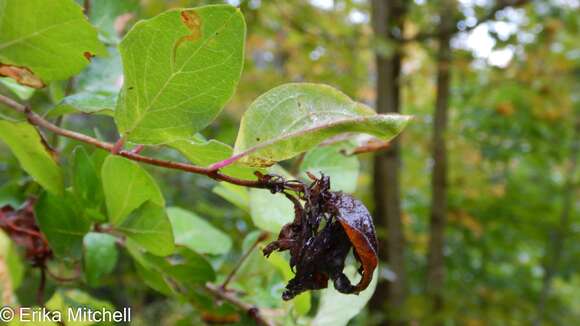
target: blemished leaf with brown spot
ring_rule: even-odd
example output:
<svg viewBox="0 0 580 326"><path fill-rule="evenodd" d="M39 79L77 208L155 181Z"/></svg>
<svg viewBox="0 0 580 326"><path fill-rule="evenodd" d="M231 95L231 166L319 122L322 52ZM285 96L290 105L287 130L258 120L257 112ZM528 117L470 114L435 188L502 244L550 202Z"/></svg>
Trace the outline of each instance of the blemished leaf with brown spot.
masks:
<svg viewBox="0 0 580 326"><path fill-rule="evenodd" d="M86 53L92 55L106 55L106 50L103 44L99 42L95 28L90 24L84 15L80 6L72 0L0 0L0 62L3 66L0 74L11 77L23 84L32 87L39 88L54 80L64 80L80 72L89 62L86 57Z"/></svg>
<svg viewBox="0 0 580 326"><path fill-rule="evenodd" d="M151 144L159 144L189 139L198 131L206 127L216 117L233 94L241 74L244 54L245 26L244 18L237 8L227 5L214 5L190 9L170 10L151 19L137 23L120 43L120 51L124 67L125 81L117 106L115 118L121 132L129 141Z"/></svg>
<svg viewBox="0 0 580 326"><path fill-rule="evenodd" d="M291 158L305 151L312 149L326 139L344 133L360 133L372 135L384 140L389 140L401 132L410 118L409 116L390 114L386 115L378 114L370 108L354 101L344 94L333 88L322 84L300 83L292 83L279 86L269 91L257 98L243 116L234 149L234 155L229 161L238 160L242 163L253 166L269 166L279 161Z"/></svg>

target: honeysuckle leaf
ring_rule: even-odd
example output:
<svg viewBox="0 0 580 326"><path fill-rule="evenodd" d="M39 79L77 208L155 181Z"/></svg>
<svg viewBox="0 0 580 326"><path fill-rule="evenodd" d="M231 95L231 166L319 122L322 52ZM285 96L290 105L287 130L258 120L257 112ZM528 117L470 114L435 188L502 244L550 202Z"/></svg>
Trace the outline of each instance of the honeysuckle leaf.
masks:
<svg viewBox="0 0 580 326"><path fill-rule="evenodd" d="M159 256L166 256L172 254L175 248L172 227L164 207L151 201L147 201L126 218L121 224L117 226L117 229L152 254Z"/></svg>
<svg viewBox="0 0 580 326"><path fill-rule="evenodd" d="M22 84L38 88L54 80L64 80L81 71L89 62L92 55L106 55L106 48L98 41L97 32L84 15L80 6L72 0L0 0L0 74L14 78Z"/></svg>
<svg viewBox="0 0 580 326"><path fill-rule="evenodd" d="M341 143L331 145L318 147L306 153L299 169L303 178L307 178L306 173L307 171L319 177L321 172L330 177L331 183L331 189L335 191L341 191L349 193L353 193L356 189L357 182L359 171L359 160L354 156L345 156L340 152L344 149L350 147L349 144Z"/></svg>
<svg viewBox="0 0 580 326"><path fill-rule="evenodd" d="M83 238L90 228L90 222L81 215L76 214L74 207L74 199L67 193L63 196L56 196L44 191L35 206L36 218L40 229L47 239L50 247L57 256L77 258L81 256L81 251Z"/></svg>
<svg viewBox="0 0 580 326"><path fill-rule="evenodd" d="M108 94L102 94L91 92L81 92L68 96L63 99L56 108L50 111L47 116L52 118L67 114L75 113L98 114L113 116L116 103L116 95Z"/></svg>
<svg viewBox="0 0 580 326"><path fill-rule="evenodd" d="M54 194L62 194L63 190L63 177L62 172L49 149L45 146L37 130L32 126L25 122L13 122L0 120L0 140L7 144L18 160L23 169L46 190Z"/></svg>
<svg viewBox="0 0 580 326"><path fill-rule="evenodd" d="M54 292L51 298L46 303L46 308L54 312L58 311L62 317L63 320L67 320L67 325L80 326L87 326L96 324L93 320L83 320L83 318L77 318L81 320L75 320L71 317L75 317L69 312L75 312L79 309L86 309L92 311L101 311L106 310L110 315L116 311L114 306L109 302L95 298L88 294L78 289L63 289L61 288ZM34 324L39 326L58 325L58 323L53 323L46 319L44 320L40 319L40 323L34 322ZM108 323L99 323L103 325Z"/></svg>
<svg viewBox="0 0 580 326"><path fill-rule="evenodd" d="M225 160L232 156L233 152L233 148L231 146L216 140L199 140L193 138L189 140L179 140L170 144L170 146L176 149L186 157L190 161L195 164L203 166L209 166L214 163ZM221 170L224 174L240 178L247 179L255 178L254 174L255 168L250 168L234 163Z"/></svg>
<svg viewBox="0 0 580 326"><path fill-rule="evenodd" d="M176 244L184 246L198 253L217 254L224 254L228 252L232 246L232 242L229 236L201 218L194 213L178 207L171 207L166 210L172 226Z"/></svg>
<svg viewBox="0 0 580 326"><path fill-rule="evenodd" d="M118 257L118 252L116 246L116 238L111 235L103 233L96 233L92 232L85 235L83 242L84 253L83 257L85 278L90 285L98 285L100 279L111 272L115 267Z"/></svg>
<svg viewBox="0 0 580 326"><path fill-rule="evenodd" d="M163 207L165 202L163 196L154 179L141 167L136 163L127 159L117 156L108 156L102 166L101 175L108 213L109 221L115 225L121 224L131 212L147 201L151 201L159 206Z"/></svg>
<svg viewBox="0 0 580 326"><path fill-rule="evenodd" d="M78 146L73 150L72 165L73 172L72 177L72 190L80 204L84 214L90 219L102 222L107 220L103 212L104 202L104 196L99 171L95 165L94 161L87 152L84 147Z"/></svg>
<svg viewBox="0 0 580 326"><path fill-rule="evenodd" d="M294 217L294 209L291 202L282 194L272 194L269 190L255 189L250 189L250 211L252 220L257 227L263 230L277 234L284 225L292 221Z"/></svg>
<svg viewBox="0 0 580 326"><path fill-rule="evenodd" d="M248 213L250 212L249 201L250 196L247 188L227 183L222 182L215 186L212 190L213 192L232 204L237 207Z"/></svg>
<svg viewBox="0 0 580 326"><path fill-rule="evenodd" d="M215 118L232 95L240 77L243 64L243 57L245 34L245 24L243 16L237 8L227 5L214 5L190 9L170 10L151 19L137 23L120 43L120 51L124 67L125 81L116 109L115 118L121 132L129 141L153 144L168 143L178 139L188 139L196 132L204 128Z"/></svg>
<svg viewBox="0 0 580 326"><path fill-rule="evenodd" d="M359 133L370 134L385 140L391 139L401 131L409 120L409 116L397 115L379 115L370 108L354 101L344 94L329 86L319 84L303 83L291 83L274 88L257 98L243 116L234 149L234 156L230 159L231 163L236 160L251 166L269 166L279 161L291 158L300 153L311 149L327 138L345 133Z"/></svg>
<svg viewBox="0 0 580 326"><path fill-rule="evenodd" d="M16 245L4 231L0 230L0 260L4 261L6 265L6 271L10 279L12 288L17 289L20 285L22 281L24 276L25 266L21 260ZM0 288L3 290L1 285Z"/></svg>
<svg viewBox="0 0 580 326"><path fill-rule="evenodd" d="M117 48L108 48L108 56L104 57L95 57L87 68L75 77L75 87L76 93L67 96L62 99L55 108L51 110L47 113L47 117L54 118L66 114L82 113L87 114L97 114L113 116L116 105L117 98L123 82L121 58Z"/></svg>
<svg viewBox="0 0 580 326"><path fill-rule="evenodd" d="M20 84L13 79L12 78L4 77L5 78L0 78L0 83L8 89L22 100L27 100L31 98L35 91L35 89L31 87L25 86Z"/></svg>
<svg viewBox="0 0 580 326"><path fill-rule="evenodd" d="M158 257L142 251L130 238L126 243L126 248L134 260L138 274L148 286L166 295L180 295L182 291L193 291L192 288L209 281L215 281L216 275L211 265L204 257L185 247L177 248L172 256L164 257Z"/></svg>
<svg viewBox="0 0 580 326"><path fill-rule="evenodd" d="M370 299L376 288L378 275L378 268L374 273L369 287L356 296L349 295L345 295L339 292L329 282L329 287L322 291L319 308L312 322L313 325L328 326L343 326L348 324L349 320L356 316L365 306ZM347 266L344 271L345 275L352 281L360 278L354 266Z"/></svg>

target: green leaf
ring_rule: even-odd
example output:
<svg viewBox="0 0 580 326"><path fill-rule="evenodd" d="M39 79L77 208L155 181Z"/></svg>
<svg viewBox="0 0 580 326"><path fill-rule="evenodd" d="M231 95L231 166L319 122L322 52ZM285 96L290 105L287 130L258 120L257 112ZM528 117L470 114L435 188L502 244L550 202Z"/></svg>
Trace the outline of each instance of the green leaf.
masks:
<svg viewBox="0 0 580 326"><path fill-rule="evenodd" d="M159 206L158 204L151 201L147 201L135 211L121 224L116 228L121 232L148 251L155 255L163 256L170 255L175 250L174 242L174 238L171 224L163 206Z"/></svg>
<svg viewBox="0 0 580 326"><path fill-rule="evenodd" d="M210 281L214 281L216 276L212 267L204 257L187 248L178 248L174 255L164 259L164 263L160 263L162 271L172 278L185 286L195 286ZM157 258L156 261L161 262L162 258Z"/></svg>
<svg viewBox="0 0 580 326"><path fill-rule="evenodd" d="M294 219L294 209L292 203L281 193L273 194L269 190L256 189L250 189L250 206L251 216L254 223L258 228L277 234L284 225L290 222Z"/></svg>
<svg viewBox="0 0 580 326"><path fill-rule="evenodd" d="M0 83L2 84L21 99L22 100L27 100L31 98L34 93L35 89L31 87L25 86L18 83L14 80L6 77L7 78L0 78Z"/></svg>
<svg viewBox="0 0 580 326"><path fill-rule="evenodd" d="M11 291L17 289L20 285L23 279L24 273L24 266L21 261L18 253L17 249L12 241L9 237L4 231L0 229L0 261L5 262L7 268L7 272L10 278ZM0 292L4 291L3 284L0 284Z"/></svg>
<svg viewBox="0 0 580 326"><path fill-rule="evenodd" d="M272 89L255 100L243 116L235 146L233 159L238 159L243 163L253 166L270 166L276 162L290 158L300 153L311 149L324 140L330 137L345 133L361 133L370 134L385 140L391 139L402 131L408 120L409 116L395 115L379 115L367 106L353 101L342 93L329 86L317 84L303 83L299 84L286 84Z"/></svg>
<svg viewBox="0 0 580 326"><path fill-rule="evenodd" d="M89 23L85 17L80 6L71 0L0 0L0 31L0 64L23 67L31 70L35 78L39 78L44 85L53 80L64 80L81 71L90 61L84 55L106 55L106 49L98 40L96 31Z"/></svg>
<svg viewBox="0 0 580 326"><path fill-rule="evenodd" d="M374 273L372 280L368 288L363 291L358 295L346 295L339 292L329 283L329 288L322 291L319 308L315 317L312 322L313 325L326 326L342 326L347 325L348 321L357 315L365 306L370 299L374 292L376 287L378 274L378 268ZM346 266L344 272L355 285L360 277L353 266Z"/></svg>
<svg viewBox="0 0 580 326"><path fill-rule="evenodd" d="M83 236L90 230L90 223L81 215L76 214L73 208L73 199L66 193L64 197L59 197L46 192L40 196L35 208L36 216L40 229L46 237L51 248L57 256L79 258L81 253Z"/></svg>
<svg viewBox="0 0 580 326"><path fill-rule="evenodd" d="M135 266L138 276L144 281L146 285L155 290L165 295L169 296L175 293L173 289L172 290L172 285L166 280L163 274L153 268L149 269L143 265L136 261L135 262Z"/></svg>
<svg viewBox="0 0 580 326"><path fill-rule="evenodd" d="M247 188L235 185L228 183L223 182L216 185L212 190L216 194L223 198L237 207L248 213L250 212L249 202L250 198L249 193Z"/></svg>
<svg viewBox="0 0 580 326"><path fill-rule="evenodd" d="M47 190L55 194L61 194L63 191L63 178L62 173L54 158L44 145L42 140L37 130L32 126L26 122L21 123L5 121L0 120L0 139L8 145L20 163L23 169L29 174L43 187Z"/></svg>
<svg viewBox="0 0 580 326"><path fill-rule="evenodd" d="M198 253L219 254L226 254L231 248L232 242L229 236L220 230L216 228L192 212L183 209L178 207L171 207L166 210L172 226L176 244L184 246Z"/></svg>
<svg viewBox="0 0 580 326"><path fill-rule="evenodd" d="M232 156L233 150L231 146L216 140L202 141L194 139L188 140L179 140L170 144L168 144L183 154L188 160L197 165L204 166L208 166L214 163L227 159ZM255 178L254 172L258 169L245 167L234 163L221 170L224 174L244 179L250 179Z"/></svg>
<svg viewBox="0 0 580 326"><path fill-rule="evenodd" d="M112 272L116 264L118 257L118 252L116 246L116 238L108 234L91 232L85 235L83 242L84 246L84 271L87 282L91 285L97 285L102 277Z"/></svg>
<svg viewBox="0 0 580 326"><path fill-rule="evenodd" d="M98 221L105 221L106 217L102 214L101 210L104 200L104 196L99 174L92 159L83 146L77 146L73 152L73 158L72 162L73 168L72 183L73 191L79 201L82 203L81 208L86 215L91 219Z"/></svg>
<svg viewBox="0 0 580 326"><path fill-rule="evenodd" d="M137 23L125 37L119 46L124 65L125 81L117 106L115 118L121 133L133 142L155 144L166 143L179 139L188 139L196 132L207 126L219 113L224 105L233 94L242 71L245 33L245 23L240 10L228 5L216 5L189 9L170 10L151 19Z"/></svg>
<svg viewBox="0 0 580 326"><path fill-rule="evenodd" d="M114 117L114 111L118 95L123 81L121 60L119 52L116 48L108 48L108 57L98 57L94 58L88 67L75 77L75 89L77 92L64 98L55 108L47 113L47 117L52 118L67 114L79 113L109 115Z"/></svg>
<svg viewBox="0 0 580 326"><path fill-rule="evenodd" d="M93 325L96 322L89 320L77 320L79 321L72 320L73 315L68 315L69 311L75 312L80 308L89 309L92 311L102 311L103 309L112 313L115 311L114 306L108 302L97 299L92 297L86 293L76 289L59 289L54 294L46 303L46 308L52 311L60 311L63 321L66 321L66 325L83 326ZM107 323L100 323L106 325Z"/></svg>
<svg viewBox="0 0 580 326"><path fill-rule="evenodd" d="M172 257L159 257L140 251L139 247L129 240L126 247L130 254L133 258L138 272L140 276L148 286L166 295L177 294L189 288L198 286L206 282L215 280L216 275L211 265L203 257L187 248L178 248Z"/></svg>
<svg viewBox="0 0 580 326"><path fill-rule="evenodd" d="M300 171L303 177L307 179L306 171L318 176L321 172L330 177L332 190L353 193L356 189L357 182L359 171L359 160L354 156L345 156L339 152L349 145L343 144L334 144L334 145L318 147L306 153L300 167Z"/></svg>
<svg viewBox="0 0 580 326"><path fill-rule="evenodd" d="M109 156L103 164L102 169L101 176L103 184L109 217L109 221L116 225L120 224L131 212L149 200L160 206L164 206L165 203L162 195L154 179L143 169L136 163L127 159L117 156Z"/></svg>
<svg viewBox="0 0 580 326"><path fill-rule="evenodd" d="M107 94L103 94L87 91L65 97L56 108L50 111L47 115L50 118L54 118L62 115L74 113L99 114L113 116L116 103L116 99L117 95Z"/></svg>

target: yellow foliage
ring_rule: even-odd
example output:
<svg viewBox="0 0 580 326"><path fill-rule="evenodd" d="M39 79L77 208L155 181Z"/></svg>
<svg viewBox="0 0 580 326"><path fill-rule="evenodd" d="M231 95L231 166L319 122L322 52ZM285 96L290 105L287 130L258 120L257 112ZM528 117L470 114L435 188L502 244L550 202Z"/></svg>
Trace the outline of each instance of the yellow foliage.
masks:
<svg viewBox="0 0 580 326"><path fill-rule="evenodd" d="M476 237L480 237L483 233L483 226L479 222L476 217L472 216L467 211L460 210L450 212L448 217L450 222L464 227L472 232Z"/></svg>
<svg viewBox="0 0 580 326"><path fill-rule="evenodd" d="M495 111L499 114L505 117L509 117L513 115L515 111L513 104L509 102L501 102L496 106Z"/></svg>

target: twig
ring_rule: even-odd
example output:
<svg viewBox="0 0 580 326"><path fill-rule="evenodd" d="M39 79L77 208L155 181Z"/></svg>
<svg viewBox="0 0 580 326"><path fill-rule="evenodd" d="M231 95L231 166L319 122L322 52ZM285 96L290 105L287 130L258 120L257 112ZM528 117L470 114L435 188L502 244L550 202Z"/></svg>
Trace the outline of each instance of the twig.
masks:
<svg viewBox="0 0 580 326"><path fill-rule="evenodd" d="M115 154L131 160L165 168L183 171L198 174L205 175L217 181L222 181L245 187L268 189L279 189L280 186L290 190L299 191L301 188L290 183L286 185L285 180L271 179L265 179L249 180L237 178L223 174L220 171L210 167L209 168L178 162L157 159L152 157L140 155L131 151L121 150ZM58 135L86 143L110 152L114 149L114 144L108 143L89 136L66 129L61 128L46 120L32 111L29 107L17 102L10 98L0 94L0 102L17 111L26 114L29 123L38 127L44 128Z"/></svg>
<svg viewBox="0 0 580 326"><path fill-rule="evenodd" d="M266 319L261 313L259 308L253 305L246 303L241 300L234 294L225 290L220 286L209 283L206 283L205 288L214 296L219 299L226 301L235 306L246 312L249 316L255 320L258 325L267 326L275 326L272 322Z"/></svg>
<svg viewBox="0 0 580 326"><path fill-rule="evenodd" d="M221 286L221 287L224 291L227 289L227 285L229 284L243 264L244 262L249 256L259 243L263 241L267 238L268 234L267 232L262 232L257 239L253 244L243 255L239 260L237 264L227 277Z"/></svg>
<svg viewBox="0 0 580 326"><path fill-rule="evenodd" d="M36 300L38 305L40 306L44 306L44 295L46 284L46 266L41 266L39 267L40 273L40 278L39 285L37 291L37 295Z"/></svg>

